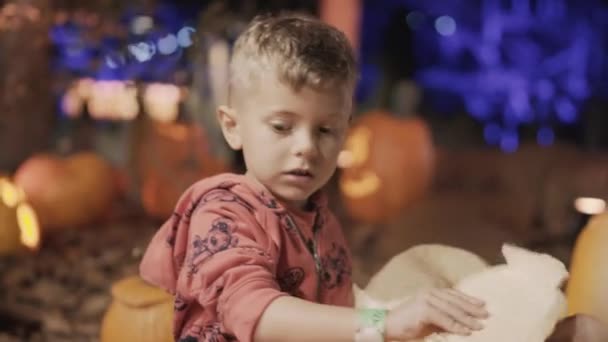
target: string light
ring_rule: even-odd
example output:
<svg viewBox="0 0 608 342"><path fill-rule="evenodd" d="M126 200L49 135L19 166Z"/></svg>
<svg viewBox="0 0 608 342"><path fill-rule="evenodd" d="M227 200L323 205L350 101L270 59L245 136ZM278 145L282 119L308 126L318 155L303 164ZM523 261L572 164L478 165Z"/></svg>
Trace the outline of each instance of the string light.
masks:
<svg viewBox="0 0 608 342"><path fill-rule="evenodd" d="M430 100L437 106L448 105L445 93L453 94L461 100L469 114L484 125L484 136L487 142L509 152L519 145L519 131L524 124L537 126L537 141L543 145L553 144L555 138L553 125L570 125L577 122L582 105L593 94L607 91L601 85L606 76L606 54L593 47L602 45L608 35L604 18L608 17L608 8L598 0L588 0L585 4L561 0L549 0L537 3L531 0L509 0L510 6L503 6L500 1L484 0L478 3L472 2L465 11L459 2L445 2L440 6L425 0L411 0L413 10L407 17L408 26L415 30L414 41L418 65L417 80L425 87ZM421 25L424 17L434 19L434 25Z"/></svg>
<svg viewBox="0 0 608 342"><path fill-rule="evenodd" d="M435 20L435 28L440 35L445 36L449 36L453 35L456 31L456 23L454 19L452 17L448 16L441 16Z"/></svg>
<svg viewBox="0 0 608 342"><path fill-rule="evenodd" d="M75 12L58 11L55 16L50 38L58 51L54 64L56 68L87 75L68 86L60 97L59 104L62 114L69 118L77 118L86 111L92 118L102 120L132 120L140 113L139 94L147 113L156 120L167 122L175 120L179 112L179 104L184 98L186 91L177 85L167 83L167 80L176 80L175 75L183 66L184 49L193 46L196 29L191 26L183 25L176 31L167 32L166 27L176 27L175 23L169 21L177 19L180 15L163 6L162 16L154 15L134 15L129 18L126 24L128 31L136 36L136 40L124 45L120 46L126 37L122 23L111 21L98 22L100 17L83 10ZM83 40L89 30L93 30L92 23L100 24L95 26L103 29L102 40ZM13 15L17 8L13 5L2 7L0 14L0 25L2 20L1 13Z"/></svg>
<svg viewBox="0 0 608 342"><path fill-rule="evenodd" d="M137 101L137 89L133 86L121 81L95 81L92 85L90 94L87 105L89 112L93 118L98 119L123 120L131 120L135 118L139 112L139 105Z"/></svg>
<svg viewBox="0 0 608 342"><path fill-rule="evenodd" d="M193 37L196 31L193 27L187 26L185 26L178 31L177 38L179 44L182 48L186 48L191 46L193 45L193 41L192 37Z"/></svg>
<svg viewBox="0 0 608 342"><path fill-rule="evenodd" d="M182 97L182 92L176 85L170 84L154 83L146 86L144 92L143 100L145 112L154 119L161 122L172 122L177 118L179 111L179 103Z"/></svg>

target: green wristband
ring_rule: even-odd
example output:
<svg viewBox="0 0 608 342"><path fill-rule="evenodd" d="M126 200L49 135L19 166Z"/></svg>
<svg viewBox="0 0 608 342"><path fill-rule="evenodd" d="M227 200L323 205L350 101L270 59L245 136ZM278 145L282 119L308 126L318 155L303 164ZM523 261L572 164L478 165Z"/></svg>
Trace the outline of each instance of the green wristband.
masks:
<svg viewBox="0 0 608 342"><path fill-rule="evenodd" d="M376 331L380 336L384 337L385 333L385 321L387 314L387 310L383 309L377 309L363 308L358 310L359 330L367 330L372 329Z"/></svg>

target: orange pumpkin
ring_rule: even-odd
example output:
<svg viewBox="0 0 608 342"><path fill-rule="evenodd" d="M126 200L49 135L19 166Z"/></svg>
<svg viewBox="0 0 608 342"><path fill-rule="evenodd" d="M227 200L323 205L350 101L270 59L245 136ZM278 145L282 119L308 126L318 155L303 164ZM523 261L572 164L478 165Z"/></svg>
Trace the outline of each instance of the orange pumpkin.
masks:
<svg viewBox="0 0 608 342"><path fill-rule="evenodd" d="M108 212L116 193L116 188L113 168L109 163L94 153L82 152L66 158L50 155L36 155L25 161L19 168L15 174L15 183L24 190L32 206L38 215L42 229L47 230L84 225L100 218Z"/></svg>
<svg viewBox="0 0 608 342"><path fill-rule="evenodd" d="M435 161L435 153L430 130L424 121L419 119L399 119L385 112L377 111L363 115L353 126L346 139L345 148L340 157L339 165L342 169L339 180L339 186L345 207L353 218L366 223L382 223L394 218L401 210L423 195L431 185Z"/></svg>
<svg viewBox="0 0 608 342"><path fill-rule="evenodd" d="M34 211L26 201L25 195L23 191L12 183L6 178L0 177L0 254L15 254L22 253L28 250L35 250L39 247L40 233L36 215Z"/></svg>
<svg viewBox="0 0 608 342"><path fill-rule="evenodd" d="M149 285L136 275L121 280L112 286L112 292L113 300L106 312L102 321L100 342L126 341L139 342L165 342L174 341L173 334L173 297L165 291Z"/></svg>
<svg viewBox="0 0 608 342"><path fill-rule="evenodd" d="M608 224L608 212L592 217L577 239L570 266L570 277L567 288L568 308L570 315L579 314L588 314L596 317L608 325L608 268L603 265L608 258Z"/></svg>
<svg viewBox="0 0 608 342"><path fill-rule="evenodd" d="M189 125L181 123L166 123L149 121L146 127L146 131L140 143L138 154L138 168L141 181L141 199L143 207L147 214L158 219L166 219L170 217L179 198L190 185L203 178L226 171L227 167L217 159L211 156L203 127L196 125Z"/></svg>

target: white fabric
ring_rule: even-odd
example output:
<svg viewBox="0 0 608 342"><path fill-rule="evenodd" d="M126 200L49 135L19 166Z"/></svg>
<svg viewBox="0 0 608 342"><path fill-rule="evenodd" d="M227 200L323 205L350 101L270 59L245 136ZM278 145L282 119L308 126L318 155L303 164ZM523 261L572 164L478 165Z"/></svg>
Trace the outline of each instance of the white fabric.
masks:
<svg viewBox="0 0 608 342"><path fill-rule="evenodd" d="M452 286L466 276L482 271L488 267L487 262L477 255L463 249L439 244L421 244L413 247L395 256L379 271L371 278L365 289L366 294L372 298L385 302L399 300L414 294L423 289Z"/></svg>
<svg viewBox="0 0 608 342"><path fill-rule="evenodd" d="M513 246L503 245L503 255L508 263L490 268L482 272L467 277L458 283L455 287L462 291L485 301L491 315L489 319L483 322L485 328L468 336L451 335L445 334L429 337L424 341L433 342L491 342L543 342L550 335L559 319L564 315L566 308L566 300L559 288L568 275L568 271L562 262L546 254L541 254Z"/></svg>
<svg viewBox="0 0 608 342"><path fill-rule="evenodd" d="M473 268L479 267L479 271L467 274L454 285L447 281L447 275L435 274L436 279L432 279L433 272L421 271L420 263L409 260L412 253L405 252L387 264L373 279L373 283L374 295L355 287L356 305L360 307L373 307L392 308L412 295L412 291L433 286L438 283L447 283L462 291L485 301L491 317L483 322L485 328L468 336L437 334L427 337L423 342L543 342L552 332L556 323L566 313L566 300L559 287L568 276L568 271L562 262L546 254L541 254L510 245L504 245L502 251L507 263L487 268L473 262ZM458 273L465 274L470 268L465 265L473 260L466 252L446 259L439 257L442 263L453 277L458 278ZM377 298L378 291L384 287L389 291L395 291L395 282L401 290L401 296L392 292L381 299ZM424 252L435 257L441 253L443 247L434 246ZM412 286L403 285L410 275L414 277ZM449 264L455 265L450 269Z"/></svg>

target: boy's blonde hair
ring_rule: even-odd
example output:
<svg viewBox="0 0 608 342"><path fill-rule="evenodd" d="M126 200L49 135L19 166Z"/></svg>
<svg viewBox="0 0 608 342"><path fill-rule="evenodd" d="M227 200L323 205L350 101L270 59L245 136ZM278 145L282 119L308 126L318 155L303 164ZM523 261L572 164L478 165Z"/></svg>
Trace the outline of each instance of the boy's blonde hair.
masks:
<svg viewBox="0 0 608 342"><path fill-rule="evenodd" d="M238 89L249 88L260 76L273 71L282 83L291 87L296 91L305 86L318 90L341 89L353 91L357 74L354 53L345 35L337 29L317 19L300 14L282 14L274 16L265 15L256 17L239 37L234 45L230 67L229 102L233 100Z"/></svg>

